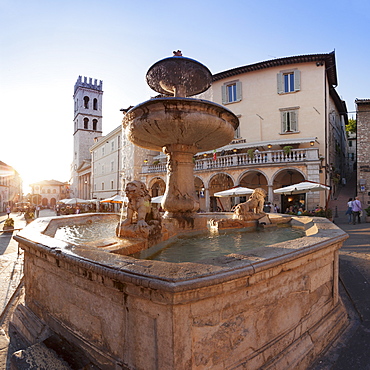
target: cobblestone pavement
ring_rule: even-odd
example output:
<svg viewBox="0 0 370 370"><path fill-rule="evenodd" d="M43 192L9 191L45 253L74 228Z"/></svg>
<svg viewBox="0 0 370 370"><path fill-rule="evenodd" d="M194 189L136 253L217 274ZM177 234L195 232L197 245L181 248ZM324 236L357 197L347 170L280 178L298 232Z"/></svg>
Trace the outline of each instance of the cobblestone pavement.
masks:
<svg viewBox="0 0 370 370"><path fill-rule="evenodd" d="M19 231L8 232L6 233L2 232L2 226L7 216L5 215L0 215L0 316L5 308L9 300L18 286L23 275L23 251L18 250L18 243L13 238ZM24 216L13 212L9 217L13 218L15 223L14 228L16 229L25 227L26 223Z"/></svg>

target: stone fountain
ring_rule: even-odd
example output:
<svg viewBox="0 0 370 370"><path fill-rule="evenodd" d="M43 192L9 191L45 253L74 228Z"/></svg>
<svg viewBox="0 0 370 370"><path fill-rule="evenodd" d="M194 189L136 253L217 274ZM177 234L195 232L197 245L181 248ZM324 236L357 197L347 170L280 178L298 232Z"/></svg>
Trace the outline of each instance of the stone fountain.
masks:
<svg viewBox="0 0 370 370"><path fill-rule="evenodd" d="M37 219L15 237L24 252L25 301L17 307L11 324L30 347L13 355L13 366L31 357L33 347L40 351L48 347L76 368L168 370L177 369L276 369L307 368L346 327L346 313L338 292L338 250L348 235L325 218L293 217L289 226L303 230L306 236L297 239L194 262L174 263L139 259L128 256L136 248L148 248L144 242L132 242L138 236L158 241L164 233L167 239L176 234L205 228L208 216L196 215L198 206L193 183L193 154L220 146L231 140L238 121L235 115L220 105L188 97L207 89L212 79L208 69L192 59L177 56L157 62L148 71L147 78L149 85L162 94L173 96L155 98L132 108L123 122L132 141L145 148L164 151L168 157L168 179L166 193L162 205L166 211L165 218L146 219L149 212L147 190L134 180L126 190L133 200L127 219L118 227L118 236L131 236L117 241L109 238L88 243L72 243L56 237L59 227L97 226L109 220L118 224L119 215L87 214ZM248 211L259 206L250 202L238 208L239 221L249 222ZM234 219L232 214L221 217Z"/></svg>

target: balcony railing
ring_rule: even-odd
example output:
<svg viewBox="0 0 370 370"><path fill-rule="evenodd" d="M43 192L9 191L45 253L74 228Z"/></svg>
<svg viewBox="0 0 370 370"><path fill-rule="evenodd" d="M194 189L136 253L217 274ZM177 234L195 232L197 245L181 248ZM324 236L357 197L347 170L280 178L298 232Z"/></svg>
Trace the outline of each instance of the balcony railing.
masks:
<svg viewBox="0 0 370 370"><path fill-rule="evenodd" d="M272 150L260 152L252 158L246 153L237 153L230 155L216 156L216 159L208 158L197 159L195 163L195 171L200 171L218 168L217 169L251 165L254 166L258 165L262 166L271 165L278 165L284 163L299 163L309 161L318 161L319 157L318 148L307 148L305 149L292 149L290 153L286 153L282 150ZM153 173L166 172L166 163L160 163L156 165L144 165L142 169L142 173Z"/></svg>

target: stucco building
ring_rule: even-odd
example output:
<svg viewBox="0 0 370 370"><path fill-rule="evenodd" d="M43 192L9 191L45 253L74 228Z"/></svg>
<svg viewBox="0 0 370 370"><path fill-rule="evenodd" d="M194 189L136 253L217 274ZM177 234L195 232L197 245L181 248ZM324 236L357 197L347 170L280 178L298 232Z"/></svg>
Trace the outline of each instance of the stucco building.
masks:
<svg viewBox="0 0 370 370"><path fill-rule="evenodd" d="M235 133L235 139L228 145L213 152L198 153L195 158L195 182L197 193L200 199L201 210L205 211L221 209L229 210L235 200L228 199L220 201L214 197L214 193L238 185L251 188L262 187L268 192L268 201L278 205L283 212L289 205L300 203L308 210L320 205L324 207L330 194L326 192L315 192L290 196L275 195L272 190L306 180L323 183L332 187L331 194L335 193L339 180L347 174L347 138L344 125L348 122L346 104L341 99L336 91L337 77L335 53L296 56L276 59L231 69L214 75L212 87L198 97L224 105L239 117L240 126ZM159 153L143 165L141 177L145 177L145 181L153 196L163 194L165 186L165 156Z"/></svg>
<svg viewBox="0 0 370 370"><path fill-rule="evenodd" d="M357 191L364 208L370 207L370 99L356 99L357 113Z"/></svg>
<svg viewBox="0 0 370 370"><path fill-rule="evenodd" d="M4 212L7 206L13 207L15 203L21 201L23 192L22 189L22 180L18 172L11 166L1 161L0 162L0 212Z"/></svg>
<svg viewBox="0 0 370 370"><path fill-rule="evenodd" d="M56 180L45 180L31 184L31 191L30 200L32 204L37 205L41 205L45 207L52 207L56 206L57 202L61 200L69 197L69 184L65 182L61 182Z"/></svg>

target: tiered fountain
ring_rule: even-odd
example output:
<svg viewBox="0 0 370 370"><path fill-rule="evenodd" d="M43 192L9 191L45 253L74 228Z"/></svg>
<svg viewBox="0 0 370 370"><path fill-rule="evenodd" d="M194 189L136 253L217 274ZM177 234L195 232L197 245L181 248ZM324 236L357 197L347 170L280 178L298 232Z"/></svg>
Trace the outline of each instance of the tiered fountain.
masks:
<svg viewBox="0 0 370 370"><path fill-rule="evenodd" d="M174 263L137 259L123 254L129 240L122 240L119 247L110 238L89 243L74 244L56 236L60 227L84 225L93 226L115 216L99 214L82 215L38 219L25 228L16 238L24 252L25 303L18 306L12 321L15 328L32 346L15 356L14 363L29 356L33 347L62 341L63 345L53 346L57 352L68 347L68 355L79 353L80 368L92 365L102 369L211 369L306 368L346 326L346 313L338 294L338 250L347 236L343 231L325 219L302 217L293 218L291 227L299 227L307 233L302 238L190 263ZM152 99L131 109L124 120L130 140L147 149L164 150L168 157L168 180L163 205L166 212L161 231L173 224L180 230L196 228L198 205L194 190L193 171L193 154L221 146L231 141L238 121L234 114L220 105L188 97L206 90L211 82L211 75L207 68L192 59L175 56L153 64L147 75L149 85L161 93L175 95ZM128 220L120 227L124 229L135 224L129 212ZM145 219L140 219L138 229L146 229Z"/></svg>

